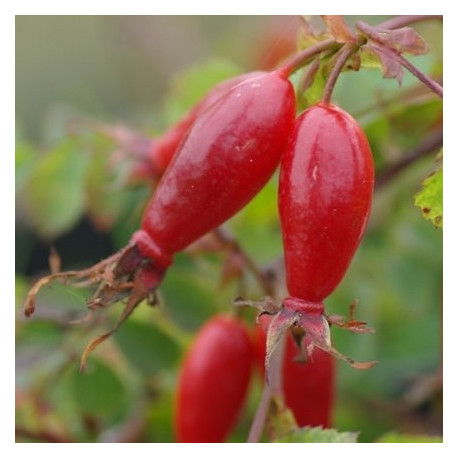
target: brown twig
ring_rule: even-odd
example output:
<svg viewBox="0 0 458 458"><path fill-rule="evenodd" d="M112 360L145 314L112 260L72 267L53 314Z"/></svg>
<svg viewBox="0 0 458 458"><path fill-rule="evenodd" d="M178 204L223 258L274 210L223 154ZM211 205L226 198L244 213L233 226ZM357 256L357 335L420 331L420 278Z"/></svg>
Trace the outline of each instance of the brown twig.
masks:
<svg viewBox="0 0 458 458"><path fill-rule="evenodd" d="M262 271L255 262L244 250L238 242L227 229L223 227L220 227L216 229L215 228L214 233L218 240L224 244L225 246L238 253L242 258L244 262L247 267L251 272L266 295L271 296L275 293L271 284L266 277Z"/></svg>
<svg viewBox="0 0 458 458"><path fill-rule="evenodd" d="M375 189L378 190L387 184L401 172L411 164L420 158L436 152L443 144L443 134L442 130L439 132L435 132L422 141L420 145L405 153L402 158L396 163L389 166L378 174L375 181Z"/></svg>
<svg viewBox="0 0 458 458"><path fill-rule="evenodd" d="M53 432L49 431L39 430L41 431L32 431L27 429L19 426L15 428L15 432L16 436L20 436L24 438L35 440L42 442L51 443L73 443L74 441L69 439L68 437L62 436Z"/></svg>

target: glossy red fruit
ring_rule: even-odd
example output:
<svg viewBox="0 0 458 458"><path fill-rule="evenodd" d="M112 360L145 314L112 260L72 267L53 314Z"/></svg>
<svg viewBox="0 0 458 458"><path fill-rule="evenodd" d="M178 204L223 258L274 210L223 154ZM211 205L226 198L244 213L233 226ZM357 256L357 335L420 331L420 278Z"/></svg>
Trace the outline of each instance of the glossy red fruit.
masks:
<svg viewBox="0 0 458 458"><path fill-rule="evenodd" d="M155 176L161 176L169 165L189 129L196 119L217 100L231 90L233 87L242 82L265 74L265 72L251 72L228 79L221 82L216 85L181 119L163 134L152 142L148 156L150 166Z"/></svg>
<svg viewBox="0 0 458 458"><path fill-rule="evenodd" d="M223 442L229 435L243 406L250 380L252 363L252 350L251 341L246 328L238 319L226 316L217 316L209 321L199 332L183 363L179 377L175 408L175 416L174 425L177 442L191 442L214 443Z"/></svg>
<svg viewBox="0 0 458 458"><path fill-rule="evenodd" d="M135 238L143 257L155 259L172 255L221 224L237 212L252 199L272 175L278 164L295 121L295 98L292 84L274 71L248 80L237 85L215 102L198 117L187 134L171 166L167 170L145 212L142 223L141 239L137 232Z"/></svg>
<svg viewBox="0 0 458 458"><path fill-rule="evenodd" d="M291 296L311 302L319 302L326 298L338 285L345 273L360 242L368 220L371 205L374 182L373 160L368 142L361 128L349 114L333 105L319 104L305 111L298 119L289 146L282 159L279 192L279 207L283 237L288 289Z"/></svg>
<svg viewBox="0 0 458 458"><path fill-rule="evenodd" d="M283 388L286 406L292 411L299 426L321 426L325 428L331 427L335 395L335 369L336 361L331 355L315 347L312 353L305 362L299 362L295 360L299 354L297 347L291 335L288 333L283 365ZM254 338L254 349L255 359L263 375L266 351L266 333L260 326L256 326Z"/></svg>
<svg viewBox="0 0 458 458"><path fill-rule="evenodd" d="M82 358L82 369L87 355L98 345L113 334L143 299L155 304L155 292L172 260L173 255L221 224L234 215L252 199L270 178L278 165L295 122L295 96L293 86L282 73L272 72L244 80L220 97L199 115L186 134L172 162L160 181L143 217L140 229L133 234L126 247L89 269L53 274L38 281L29 293L25 306L25 315L30 316L34 311L36 294L42 286L56 279L74 279L87 284L102 283L88 303L91 311L126 298L127 302L119 321L112 330L92 340L87 346Z"/></svg>
<svg viewBox="0 0 458 458"><path fill-rule="evenodd" d="M267 348L266 368L269 379L270 360L280 336L291 326L301 327L309 341L304 348L310 354L315 346L345 361L356 369L369 369L376 361L358 362L340 353L332 346L329 323L360 333L372 331L363 322L355 319L352 307L349 320L325 314L323 300L333 292L345 274L364 233L370 212L374 182L373 160L367 139L358 124L348 113L330 104L320 103L308 109L298 118L281 163L279 190L279 209L283 239L287 286L290 296L285 298L268 328L269 340L273 345Z"/></svg>

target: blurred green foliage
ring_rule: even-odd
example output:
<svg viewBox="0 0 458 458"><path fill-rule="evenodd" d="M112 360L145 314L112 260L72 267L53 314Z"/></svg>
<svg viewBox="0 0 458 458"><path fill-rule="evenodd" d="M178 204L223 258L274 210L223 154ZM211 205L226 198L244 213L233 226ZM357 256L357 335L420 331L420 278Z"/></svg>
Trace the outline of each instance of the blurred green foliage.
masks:
<svg viewBox="0 0 458 458"><path fill-rule="evenodd" d="M326 443L353 443L357 442L357 433L346 432L342 433L332 429L324 430L321 428L305 428L293 433L280 438L276 442L294 443L299 442Z"/></svg>
<svg viewBox="0 0 458 458"><path fill-rule="evenodd" d="M202 253L191 251L178 254L159 291L160 308L140 306L114 337L101 345L88 361L86 374L77 373L78 358L88 340L112 327L123 306L118 303L98 320L80 326L68 324L74 318L83 318L90 291L70 289L56 283L47 287L39 294L36 315L25 321L20 308L32 280L25 268L18 268L16 283L17 312L16 345L17 378L16 417L18 429L32 434L17 437L21 441L49 441L49 431L57 441L173 442L173 404L179 365L196 331L213 314L231 311L231 301L240 291L240 283L234 278L223 287L221 277L228 253ZM332 334L337 349L359 360L377 359L380 363L371 370L360 372L339 363L334 427L339 431L356 431L361 442L435 442L442 429L442 399L440 384L422 384L425 379L441 372L442 232L427 221L413 204L413 196L424 182L415 204L430 207L433 218L442 213L441 171L424 180L435 168L434 155L420 157L377 190L366 236L343 282L327 301L328 313L346 314L348 305L357 297L360 303L356 314L377 331L371 335L350 335L338 329ZM133 158L121 154L121 160L112 161L120 146L113 139L83 123L66 127L62 115L40 135L44 142L27 139L21 129L20 109L16 148L16 199L18 232L25 231L15 249L22 267L33 261L30 247L42 240L53 242L73 231L83 216L117 248L124 245L141 220L142 212L151 193L151 183L132 186L127 181ZM344 72L336 86L335 101L361 121L373 149L377 171L380 176L401 159L406 150L417 147L427 135L441 128L442 104L407 74L402 89L376 71L366 69L359 72ZM277 266L283 255L277 209L277 175L248 206L226 224L239 243L259 265ZM141 120L158 118L157 126L171 124L218 81L248 69L240 54L236 63L219 58L192 65L189 70L174 76L161 106ZM441 28L435 23L418 26L432 46L430 55L414 60L425 72L441 67ZM261 378L254 375L248 401L230 441L244 441L260 395ZM309 437L315 430L305 430L284 441L356 441L354 433L325 432L325 436ZM264 294L251 274L243 274L243 291L255 300ZM35 20L28 17L19 22L18 34L25 40L26 26ZM324 83L319 78L303 101L316 100L316 90ZM248 325L254 327L254 313L248 310L242 313ZM25 63L19 61L19 88L24 75ZM119 113L106 105L107 119ZM249 55L249 42L239 53ZM62 78L78 80L73 74L62 74ZM88 60L94 64L97 54L94 50ZM77 244L91 244L91 239L80 239ZM70 52L55 45L55 52ZM107 94L116 92L108 83ZM67 17L60 25L72 23ZM78 18L74 21L97 21Z"/></svg>

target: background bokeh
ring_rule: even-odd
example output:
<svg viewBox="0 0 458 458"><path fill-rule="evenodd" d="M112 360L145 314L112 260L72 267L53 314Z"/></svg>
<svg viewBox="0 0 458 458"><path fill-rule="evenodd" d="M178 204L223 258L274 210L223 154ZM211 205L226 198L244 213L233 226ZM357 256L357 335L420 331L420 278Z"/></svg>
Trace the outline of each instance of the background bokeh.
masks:
<svg viewBox="0 0 458 458"><path fill-rule="evenodd" d="M180 360L198 328L213 314L227 312L238 291L235 280L221 287L223 254L180 253L160 290L161 308L141 306L110 342L104 343L89 359L87 375L77 373L78 358L87 341L111 325L121 309L115 306L104 319L88 326L68 325L70 319L83 317L88 292L52 285L40 293L36 315L26 321L20 308L32 281L47 272L50 246L57 248L65 269L89 266L122 247L138 224L145 204L152 191L151 184L127 186L125 179L129 161L117 160L119 147L112 139L92 131L94 121L108 125L123 125L146 136L159 134L196 101L213 83L241 72L269 67L296 44L300 20L292 16L16 16L16 367L17 440L62 441L173 442L172 406ZM442 434L441 347L442 231L424 219L412 200L423 180L435 167L435 154L423 155L377 188L368 232L342 284L326 303L332 313L345 314L354 297L360 300L358 315L377 331L372 335L350 335L337 329L333 335L337 349L360 360L378 359L378 366L362 373L339 363L334 428L343 431L360 431L359 441L374 441L389 432L429 435ZM378 68L343 73L337 84L334 101L351 113L364 127L372 146L379 177L441 127L443 103L406 74L401 89L395 80L383 80ZM261 265L274 265L283 255L276 203L277 181L275 176L260 194L227 224L245 250ZM440 75L442 62L442 25L438 20L414 26L431 46L430 54L412 59L425 72ZM230 441L245 441L261 388L260 377L254 377L249 399ZM253 299L263 294L249 274L246 279L246 291ZM381 15L361 18L374 24L384 19ZM253 327L254 315L247 310L245 320ZM321 19L314 17L311 21L319 28ZM358 18L347 16L350 25Z"/></svg>

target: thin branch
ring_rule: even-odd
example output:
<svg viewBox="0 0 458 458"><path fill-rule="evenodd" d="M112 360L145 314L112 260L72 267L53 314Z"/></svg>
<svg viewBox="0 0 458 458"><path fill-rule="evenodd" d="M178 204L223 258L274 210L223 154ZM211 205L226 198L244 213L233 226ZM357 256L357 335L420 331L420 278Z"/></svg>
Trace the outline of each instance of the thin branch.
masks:
<svg viewBox="0 0 458 458"><path fill-rule="evenodd" d="M338 49L342 47L342 44L337 43L334 39L330 38L308 48L302 51L290 59L278 69L283 76L288 76L295 72L310 61L313 57L322 52L336 48ZM432 19L441 19L442 16L431 15L415 16L401 16L393 18L379 24L377 27L387 29L393 29L402 27L410 24Z"/></svg>
<svg viewBox="0 0 458 458"><path fill-rule="evenodd" d="M338 77L342 71L347 61L351 56L355 52L360 48L360 44L351 43L349 42L344 45L339 52L338 57L326 83L323 93L322 102L329 103L334 88L337 81Z"/></svg>
<svg viewBox="0 0 458 458"><path fill-rule="evenodd" d="M404 16L399 16L392 18L377 25L378 28L391 29L395 29L403 27L409 25L427 20L442 20L443 16L441 15L406 15Z"/></svg>
<svg viewBox="0 0 458 458"><path fill-rule="evenodd" d="M267 418L272 400L275 397L284 400L283 385L283 368L286 344L286 338L283 336L277 348L272 356L271 361L272 372L273 376L270 381L270 386L265 381L261 399L252 424L247 441L249 443L259 442L261 438Z"/></svg>
<svg viewBox="0 0 458 458"><path fill-rule="evenodd" d="M414 86L408 87L397 93L385 98L379 96L383 94L375 94L376 99L375 102L353 113L354 119L359 119L367 115L376 110L388 110L390 106L402 103L407 104L414 104L432 100L432 95L430 90L421 83L418 83ZM442 84L442 76L438 76L434 79L438 84Z"/></svg>
<svg viewBox="0 0 458 458"><path fill-rule="evenodd" d="M243 259L247 267L251 272L264 292L268 296L274 296L274 291L271 283L261 270L256 263L244 250L238 242L230 233L226 228L220 227L216 229L215 228L214 233L217 238L221 242L229 248L238 253Z"/></svg>
<svg viewBox="0 0 458 458"><path fill-rule="evenodd" d="M375 189L378 190L388 183L411 164L420 158L436 152L443 144L443 133L442 130L431 135L421 142L422 143L415 148L405 153L402 158L396 163L388 167L377 175L375 183Z"/></svg>
<svg viewBox="0 0 458 458"><path fill-rule="evenodd" d="M415 66L401 55L390 50L390 53L392 53L394 58L395 58L409 71L418 79L422 82L427 86L440 97L443 98L443 87L439 84L433 79L421 71Z"/></svg>
<svg viewBox="0 0 458 458"><path fill-rule="evenodd" d="M284 64L277 71L286 77L290 75L299 69L306 64L313 58L318 54L322 53L321 52L329 50L337 46L340 47L340 45L333 39L327 39L312 46L300 52L294 56Z"/></svg>
<svg viewBox="0 0 458 458"><path fill-rule="evenodd" d="M247 443L256 443L260 441L262 435L269 410L272 397L272 392L270 387L265 383L260 401L253 421L251 426L247 440Z"/></svg>
<svg viewBox="0 0 458 458"><path fill-rule="evenodd" d="M24 438L30 439L42 442L51 443L70 443L75 442L68 438L49 431L32 431L27 429L23 427L15 427L15 434Z"/></svg>

